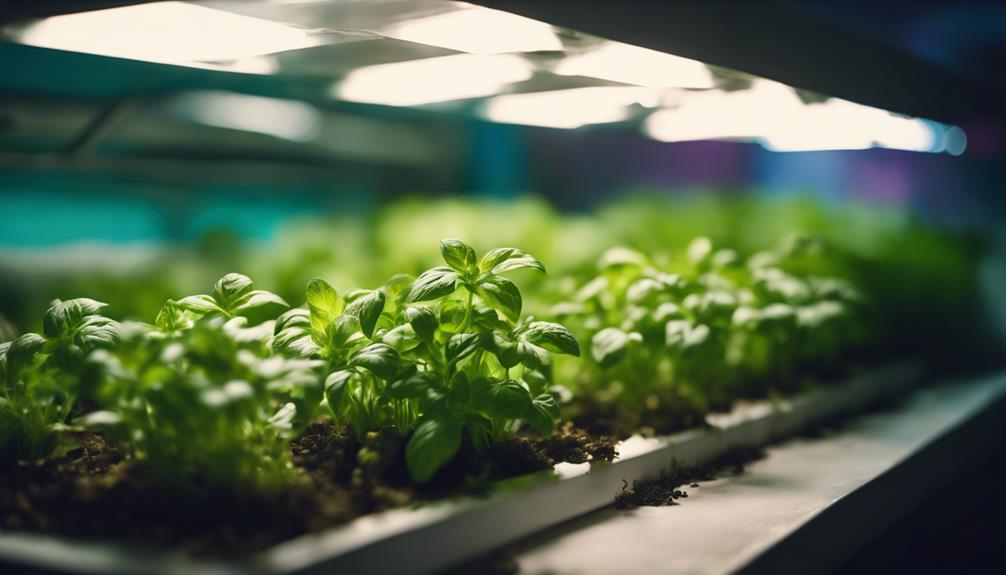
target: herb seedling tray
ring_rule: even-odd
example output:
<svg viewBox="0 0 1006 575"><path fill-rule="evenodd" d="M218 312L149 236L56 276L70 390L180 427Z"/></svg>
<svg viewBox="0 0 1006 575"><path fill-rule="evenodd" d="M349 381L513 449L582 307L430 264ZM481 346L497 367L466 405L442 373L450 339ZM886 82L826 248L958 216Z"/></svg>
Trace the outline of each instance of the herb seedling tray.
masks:
<svg viewBox="0 0 1006 575"><path fill-rule="evenodd" d="M654 479L674 466L689 467L705 464L735 449L762 446L833 418L865 409L898 396L917 383L919 370L914 365L902 364L870 371L840 384L829 385L785 400L751 402L739 405L730 413L709 415L709 427L656 438L633 437L618 444L619 457L611 463L558 464L554 470L498 483L492 495L483 498L461 497L396 509L364 517L325 531L301 536L236 562L198 561L173 552L144 549L115 543L73 540L28 533L0 533L0 563L75 573L111 574L144 573L228 574L235 573L273 574L358 573L432 573L476 557L529 534L610 504L627 481Z"/></svg>

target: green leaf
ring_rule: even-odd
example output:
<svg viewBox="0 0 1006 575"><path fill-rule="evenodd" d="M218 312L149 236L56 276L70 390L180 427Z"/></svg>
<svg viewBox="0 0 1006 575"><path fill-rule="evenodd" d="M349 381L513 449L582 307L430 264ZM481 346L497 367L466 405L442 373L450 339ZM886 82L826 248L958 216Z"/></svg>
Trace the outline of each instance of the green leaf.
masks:
<svg viewBox="0 0 1006 575"><path fill-rule="evenodd" d="M382 313L386 302L386 296L382 290L378 289L369 292L355 299L347 308L346 313L354 315L359 318L362 332L369 338L372 338L376 324Z"/></svg>
<svg viewBox="0 0 1006 575"><path fill-rule="evenodd" d="M200 315L204 315L210 313L223 311L212 296L202 294L185 297L176 303L183 309Z"/></svg>
<svg viewBox="0 0 1006 575"><path fill-rule="evenodd" d="M419 306L408 306L405 311L405 317L412 327L417 335L425 340L432 340L433 337L439 324L437 317L433 310L427 307Z"/></svg>
<svg viewBox="0 0 1006 575"><path fill-rule="evenodd" d="M692 325L688 320L672 320L667 323L665 327L666 337L666 344L670 349L683 351L694 348L703 344L708 340L711 333L710 329L706 324Z"/></svg>
<svg viewBox="0 0 1006 575"><path fill-rule="evenodd" d="M368 294L373 290L361 289L353 289L346 293L343 299L347 306L355 301L359 298Z"/></svg>
<svg viewBox="0 0 1006 575"><path fill-rule="evenodd" d="M274 328L274 333L278 334L287 329L293 327L298 327L308 329L311 327L308 310L301 308L292 308L279 316L276 320Z"/></svg>
<svg viewBox="0 0 1006 575"><path fill-rule="evenodd" d="M437 309L440 327L445 331L451 332L455 332L459 330L464 322L466 315L466 308L465 304L454 299L444 299L437 303Z"/></svg>
<svg viewBox="0 0 1006 575"><path fill-rule="evenodd" d="M470 404L472 399L472 393L471 384L467 376L463 371L458 371L451 379L448 400L451 405L455 406L458 411L462 410L466 406Z"/></svg>
<svg viewBox="0 0 1006 575"><path fill-rule="evenodd" d="M112 345L117 341L119 325L118 322L102 316L89 316L81 322L73 340L86 351L90 351L97 347L107 347Z"/></svg>
<svg viewBox="0 0 1006 575"><path fill-rule="evenodd" d="M469 246L459 239L447 238L440 241L440 252L445 262L452 268L462 274L470 275L477 270L477 257L475 251Z"/></svg>
<svg viewBox="0 0 1006 575"><path fill-rule="evenodd" d="M382 341L387 344L392 346L400 352L405 352L414 349L419 346L422 342L415 332L414 328L409 324L402 324L390 330L383 336Z"/></svg>
<svg viewBox="0 0 1006 575"><path fill-rule="evenodd" d="M263 307L269 305L275 305L289 308L289 304L279 296L273 293L263 290L254 290L244 294L235 301L235 306L231 309L234 312L246 311Z"/></svg>
<svg viewBox="0 0 1006 575"><path fill-rule="evenodd" d="M522 339L554 353L580 356L580 348L576 338L563 326L556 323L541 321L537 321L529 324L522 334Z"/></svg>
<svg viewBox="0 0 1006 575"><path fill-rule="evenodd" d="M479 348L480 338L479 334L467 333L459 333L451 336L446 345L445 350L445 360L450 364L455 364L465 358L472 354Z"/></svg>
<svg viewBox="0 0 1006 575"><path fill-rule="evenodd" d="M405 301L410 302L416 302L437 299L451 294L457 289L460 277L457 271L447 266L439 266L422 273L414 282Z"/></svg>
<svg viewBox="0 0 1006 575"><path fill-rule="evenodd" d="M502 366L508 369L513 367L520 363L521 357L518 348L518 344L514 341L504 332L496 330L485 335L485 347L494 354Z"/></svg>
<svg viewBox="0 0 1006 575"><path fill-rule="evenodd" d="M519 320L522 307L522 298L519 290L514 283L502 277L491 275L479 280L476 286L476 292L486 304L501 312L506 318L515 323Z"/></svg>
<svg viewBox="0 0 1006 575"><path fill-rule="evenodd" d="M545 375L539 371L534 369L525 369L520 379L527 385L532 395L539 395L548 389L549 383Z"/></svg>
<svg viewBox="0 0 1006 575"><path fill-rule="evenodd" d="M610 270L615 268L630 267L641 267L647 265L647 258L642 254L637 251L623 247L614 247L605 251L600 258L599 267L603 270Z"/></svg>
<svg viewBox="0 0 1006 575"><path fill-rule="evenodd" d="M350 382L353 378L358 376L354 370L339 370L332 373L326 378L325 385L325 396L331 410L337 415L341 413L347 402L348 386Z"/></svg>
<svg viewBox="0 0 1006 575"><path fill-rule="evenodd" d="M62 301L58 299L52 301L43 318L43 333L48 337L58 337L66 335L80 323L85 317L96 314L107 305L89 298L77 298L72 300Z"/></svg>
<svg viewBox="0 0 1006 575"><path fill-rule="evenodd" d="M284 434L289 434L293 428L293 422L297 415L297 408L295 404L291 402L287 402L274 414L267 419L267 423Z"/></svg>
<svg viewBox="0 0 1006 575"><path fill-rule="evenodd" d="M512 379L491 384L489 391L490 410L493 416L515 419L523 417L528 411L532 403L531 395L525 387Z"/></svg>
<svg viewBox="0 0 1006 575"><path fill-rule="evenodd" d="M6 353L7 373L12 376L31 363L34 359L35 354L40 351L46 341L42 336L32 333L25 333L14 340L10 343Z"/></svg>
<svg viewBox="0 0 1006 575"><path fill-rule="evenodd" d="M312 337L309 312L301 308L294 308L284 313L276 320L272 348L281 353L298 357L309 357L319 352L320 348Z"/></svg>
<svg viewBox="0 0 1006 575"><path fill-rule="evenodd" d="M462 427L460 423L450 418L425 420L417 427L406 448L406 462L410 474L415 481L422 483L428 482L440 468L453 458L461 444L462 434Z"/></svg>
<svg viewBox="0 0 1006 575"><path fill-rule="evenodd" d="M234 305L239 298L251 290L252 284L252 280L243 274L235 273L229 273L216 282L213 292L214 298L222 308L229 309Z"/></svg>
<svg viewBox="0 0 1006 575"><path fill-rule="evenodd" d="M328 327L344 311L345 303L332 286L322 279L314 277L307 285L306 297L309 309L311 325L316 331L324 333Z"/></svg>
<svg viewBox="0 0 1006 575"><path fill-rule="evenodd" d="M75 344L63 342L55 347L51 356L52 363L59 369L70 372L75 371L82 365L84 358L84 350L79 346Z"/></svg>
<svg viewBox="0 0 1006 575"><path fill-rule="evenodd" d="M479 268L481 272L486 273L498 274L518 269L527 268L535 269L544 272L546 271L541 262L529 254L516 248L496 248L486 253L482 258L479 264Z"/></svg>
<svg viewBox="0 0 1006 575"><path fill-rule="evenodd" d="M155 324L158 329L165 333L172 333L191 326L191 322L186 319L184 308L175 301L168 299L159 311L155 319Z"/></svg>
<svg viewBox="0 0 1006 575"><path fill-rule="evenodd" d="M396 373L400 358L399 354L394 348L387 344L383 343L373 343L357 351L352 358L352 364L357 366L364 367L379 377L386 379L391 377Z"/></svg>
<svg viewBox="0 0 1006 575"><path fill-rule="evenodd" d="M386 393L390 398L397 399L419 399L425 397L428 389L432 388L435 384L438 378L432 373L418 370L392 382L388 387Z"/></svg>
<svg viewBox="0 0 1006 575"><path fill-rule="evenodd" d="M693 264L698 265L704 262L713 253L713 246L711 240L703 236L694 238L687 248L687 252L688 258Z"/></svg>
<svg viewBox="0 0 1006 575"><path fill-rule="evenodd" d="M556 423L560 418L560 409L553 396L548 393L544 393L535 398L524 415L524 419L537 431L543 436L549 436L553 431Z"/></svg>
<svg viewBox="0 0 1006 575"><path fill-rule="evenodd" d="M626 354L629 341L629 335L623 331L616 328L608 327L598 332L593 336L591 349L592 355L595 360L600 366L605 367L613 365L622 359Z"/></svg>
<svg viewBox="0 0 1006 575"><path fill-rule="evenodd" d="M329 338L329 350L343 348L360 340L363 338L361 331L359 319L355 316L346 314L342 314L336 318L329 326L326 333Z"/></svg>
<svg viewBox="0 0 1006 575"><path fill-rule="evenodd" d="M387 280L384 284L382 289L385 291L389 301L399 303L407 294L414 280L413 277L407 274L396 274Z"/></svg>

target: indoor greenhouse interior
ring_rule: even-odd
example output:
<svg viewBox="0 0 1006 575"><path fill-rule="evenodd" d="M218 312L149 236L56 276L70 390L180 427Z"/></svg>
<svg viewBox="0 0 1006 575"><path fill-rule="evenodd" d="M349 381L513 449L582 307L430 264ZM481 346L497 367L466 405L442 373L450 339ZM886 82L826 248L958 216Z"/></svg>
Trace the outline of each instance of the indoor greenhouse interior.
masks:
<svg viewBox="0 0 1006 575"><path fill-rule="evenodd" d="M1006 302L1006 118L996 97L1006 54L1006 4L938 1L869 6L840 2L320 0L60 0L0 6L0 573L157 574L487 573L492 574L1006 572L998 546L1006 534Z"/></svg>

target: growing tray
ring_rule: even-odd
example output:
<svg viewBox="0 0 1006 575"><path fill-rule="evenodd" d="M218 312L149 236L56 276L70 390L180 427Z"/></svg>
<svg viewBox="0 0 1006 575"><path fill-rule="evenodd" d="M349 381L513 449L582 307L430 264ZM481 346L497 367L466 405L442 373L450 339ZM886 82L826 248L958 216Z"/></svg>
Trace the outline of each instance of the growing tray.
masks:
<svg viewBox="0 0 1006 575"><path fill-rule="evenodd" d="M704 464L736 449L762 446L843 414L863 410L901 394L917 383L919 371L915 365L901 364L870 371L843 383L830 385L785 400L752 402L739 405L732 412L707 416L709 427L658 438L633 437L618 444L619 456L611 463L558 464L553 470L498 483L492 494L483 498L461 497L377 513L322 532L305 535L277 545L239 561L225 562L192 559L178 552L139 548L118 543L74 540L29 533L0 533L0 566L5 564L71 573L116 574L139 573L164 574L208 574L433 573L474 558L524 536L610 504L627 481L654 479L674 466L687 467Z"/></svg>

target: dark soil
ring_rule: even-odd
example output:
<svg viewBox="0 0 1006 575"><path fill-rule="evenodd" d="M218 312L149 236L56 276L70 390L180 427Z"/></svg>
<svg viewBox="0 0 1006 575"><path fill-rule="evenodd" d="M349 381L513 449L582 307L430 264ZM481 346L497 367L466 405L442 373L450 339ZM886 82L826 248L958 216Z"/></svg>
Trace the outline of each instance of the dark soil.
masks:
<svg viewBox="0 0 1006 575"><path fill-rule="evenodd" d="M0 469L0 529L39 531L83 537L108 537L145 544L179 546L196 555L244 553L306 533L330 527L373 512L442 497L488 491L494 481L548 469L560 462L610 461L616 455L612 438L597 439L567 423L549 438L517 437L481 453L464 443L457 457L425 485L413 484L405 466L404 450L408 438L390 432L372 433L358 439L349 429L318 421L292 444L292 457L298 473L296 481L280 493L240 493L210 489L175 491L154 487L145 478L142 463L124 457L99 434L74 434L78 447L42 463L19 462Z"/></svg>
<svg viewBox="0 0 1006 575"><path fill-rule="evenodd" d="M593 396L575 399L572 405L566 408L569 419L577 426L596 436L612 436L623 439L637 433L648 435L656 434L660 435L669 434L706 425L705 416L711 410L729 410L729 404L713 406L714 409L700 407L695 401L673 389L666 389L647 397L638 405L627 405L621 400L602 401Z"/></svg>
<svg viewBox="0 0 1006 575"><path fill-rule="evenodd" d="M701 481L708 481L726 475L738 475L744 471L746 464L764 457L762 449L735 449L707 465L690 468L676 468L656 481L634 481L630 487L626 482L622 491L614 497L616 507L624 509L646 506L660 506L677 505L676 500L689 497L682 487L698 488Z"/></svg>

